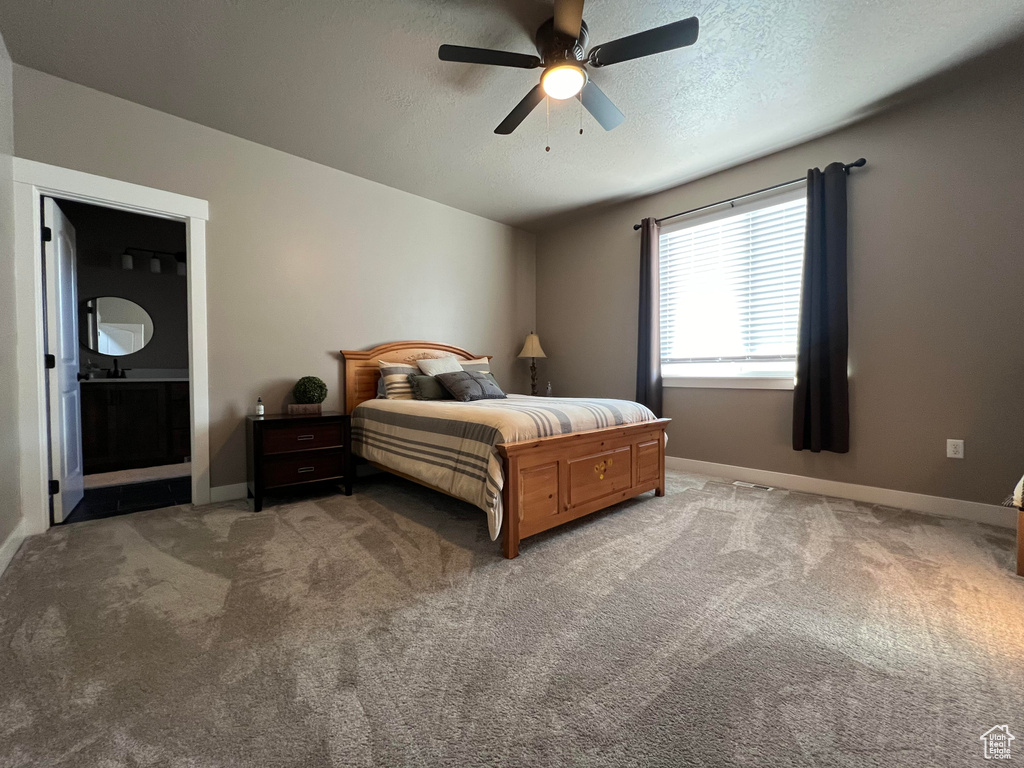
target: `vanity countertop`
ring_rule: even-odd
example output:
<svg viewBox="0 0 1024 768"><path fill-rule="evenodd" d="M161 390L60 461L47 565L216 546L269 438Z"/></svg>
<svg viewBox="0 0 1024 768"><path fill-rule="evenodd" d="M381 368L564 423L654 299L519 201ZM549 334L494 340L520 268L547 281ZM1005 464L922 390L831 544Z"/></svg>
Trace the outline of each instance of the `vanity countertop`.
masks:
<svg viewBox="0 0 1024 768"><path fill-rule="evenodd" d="M112 378L99 377L92 379L82 379L81 384L95 384L99 383L110 384L141 383L166 382L188 382L189 378L150 378L146 377L130 378Z"/></svg>

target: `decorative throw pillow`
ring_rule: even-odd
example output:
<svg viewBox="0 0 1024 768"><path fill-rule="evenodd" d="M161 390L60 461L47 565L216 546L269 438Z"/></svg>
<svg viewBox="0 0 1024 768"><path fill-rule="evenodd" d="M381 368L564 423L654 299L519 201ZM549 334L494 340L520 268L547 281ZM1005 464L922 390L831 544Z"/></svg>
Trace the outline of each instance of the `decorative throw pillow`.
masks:
<svg viewBox="0 0 1024 768"><path fill-rule="evenodd" d="M461 369L465 371L470 371L482 373L486 373L490 372L490 360L486 357L460 362Z"/></svg>
<svg viewBox="0 0 1024 768"><path fill-rule="evenodd" d="M418 367L402 363L388 362L381 360L378 363L382 380L383 380L387 399L406 400L413 400L413 395L409 380L409 375L419 373Z"/></svg>
<svg viewBox="0 0 1024 768"><path fill-rule="evenodd" d="M412 374L408 376L412 391L413 398L417 400L451 400L452 396L448 392L433 375Z"/></svg>
<svg viewBox="0 0 1024 768"><path fill-rule="evenodd" d="M384 380L382 376L377 380L377 399L386 398L386 389Z"/></svg>
<svg viewBox="0 0 1024 768"><path fill-rule="evenodd" d="M417 365L422 373L429 376L435 376L441 373L454 372L462 370L459 362L457 358L453 356L447 356L438 358L426 358L417 360Z"/></svg>
<svg viewBox="0 0 1024 768"><path fill-rule="evenodd" d="M471 371L461 371L440 374L436 377L455 400L466 402L487 399L503 399L507 397L488 374Z"/></svg>

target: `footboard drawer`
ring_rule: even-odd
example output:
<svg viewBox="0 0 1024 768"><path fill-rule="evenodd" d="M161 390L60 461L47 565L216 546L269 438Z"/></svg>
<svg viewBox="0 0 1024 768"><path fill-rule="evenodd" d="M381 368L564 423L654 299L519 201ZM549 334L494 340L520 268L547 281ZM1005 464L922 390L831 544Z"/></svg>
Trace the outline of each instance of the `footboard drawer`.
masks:
<svg viewBox="0 0 1024 768"><path fill-rule="evenodd" d="M503 552L509 558L517 556L520 540L651 490L661 497L665 493L664 452L666 418L654 421L498 445L498 449L505 461Z"/></svg>
<svg viewBox="0 0 1024 768"><path fill-rule="evenodd" d="M616 449L569 460L569 500L571 507L627 489L631 486L632 445L627 445Z"/></svg>

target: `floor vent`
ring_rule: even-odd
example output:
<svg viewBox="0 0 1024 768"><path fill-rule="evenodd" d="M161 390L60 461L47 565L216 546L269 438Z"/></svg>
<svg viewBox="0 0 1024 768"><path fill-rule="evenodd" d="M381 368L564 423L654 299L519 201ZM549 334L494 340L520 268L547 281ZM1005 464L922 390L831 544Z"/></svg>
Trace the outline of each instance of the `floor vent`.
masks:
<svg viewBox="0 0 1024 768"><path fill-rule="evenodd" d="M765 490L769 491L774 490L774 487L758 484L740 481L733 481L733 485L752 489Z"/></svg>

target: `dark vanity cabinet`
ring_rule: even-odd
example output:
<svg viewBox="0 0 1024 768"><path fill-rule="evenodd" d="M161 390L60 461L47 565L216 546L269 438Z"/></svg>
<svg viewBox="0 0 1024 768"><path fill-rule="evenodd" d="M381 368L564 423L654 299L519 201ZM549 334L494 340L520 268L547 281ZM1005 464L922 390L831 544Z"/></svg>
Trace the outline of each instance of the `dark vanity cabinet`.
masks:
<svg viewBox="0 0 1024 768"><path fill-rule="evenodd" d="M120 379L110 381L94 380L81 383L83 455L85 474L89 474L185 462L190 456L189 382L185 381L136 381Z"/></svg>

